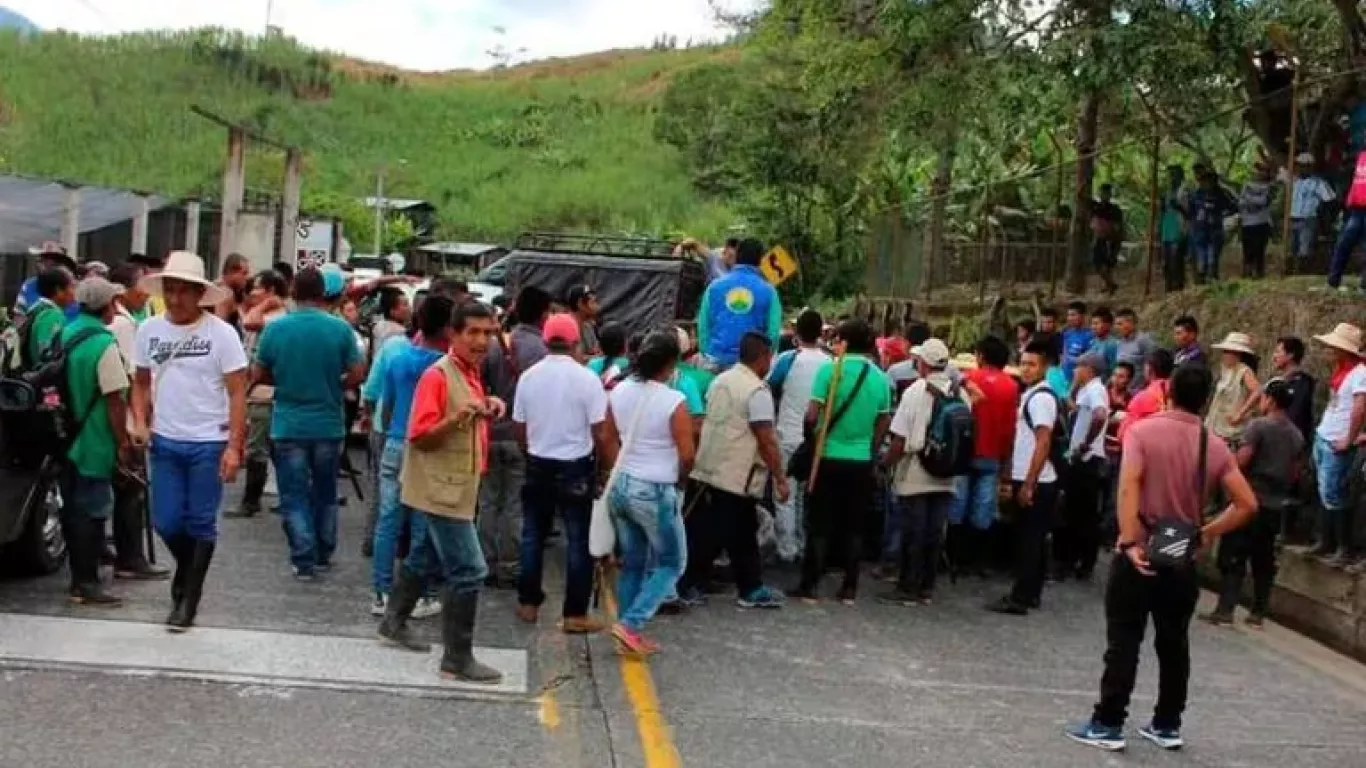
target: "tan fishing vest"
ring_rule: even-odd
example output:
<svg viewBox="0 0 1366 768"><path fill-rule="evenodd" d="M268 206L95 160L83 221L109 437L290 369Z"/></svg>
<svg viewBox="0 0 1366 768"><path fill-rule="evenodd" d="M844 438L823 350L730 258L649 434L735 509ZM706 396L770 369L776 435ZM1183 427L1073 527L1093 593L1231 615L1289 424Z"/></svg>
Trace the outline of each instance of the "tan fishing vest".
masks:
<svg viewBox="0 0 1366 768"><path fill-rule="evenodd" d="M716 378L708 391L707 411L701 433L700 443L691 478L717 489L738 495L761 498L769 475L760 458L757 439L749 426L748 405L751 395L768 385L746 366L738 364Z"/></svg>
<svg viewBox="0 0 1366 768"><path fill-rule="evenodd" d="M421 450L409 444L405 447L403 464L400 477L402 503L425 513L462 520L473 520L476 512L482 461L478 436L478 420L472 420L469 425L451 430L435 448ZM448 413L455 413L474 397L460 371L447 355L434 365L446 379L448 392L446 408Z"/></svg>

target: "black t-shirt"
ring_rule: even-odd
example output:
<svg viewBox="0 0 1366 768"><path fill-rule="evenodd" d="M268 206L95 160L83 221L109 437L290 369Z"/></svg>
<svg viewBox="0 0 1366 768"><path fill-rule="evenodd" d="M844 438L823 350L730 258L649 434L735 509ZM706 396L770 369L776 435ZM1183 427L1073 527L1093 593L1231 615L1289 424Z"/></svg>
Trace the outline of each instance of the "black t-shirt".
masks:
<svg viewBox="0 0 1366 768"><path fill-rule="evenodd" d="M1287 384L1293 398L1287 410L1287 416L1300 432L1306 445L1312 444L1314 430L1313 407L1316 382L1314 377L1299 369L1283 379Z"/></svg>

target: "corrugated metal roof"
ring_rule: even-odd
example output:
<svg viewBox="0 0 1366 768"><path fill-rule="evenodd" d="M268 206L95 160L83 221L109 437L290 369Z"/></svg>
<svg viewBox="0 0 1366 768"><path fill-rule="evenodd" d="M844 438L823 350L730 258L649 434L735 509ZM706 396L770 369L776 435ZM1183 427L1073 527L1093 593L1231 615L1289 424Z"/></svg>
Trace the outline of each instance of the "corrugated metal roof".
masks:
<svg viewBox="0 0 1366 768"><path fill-rule="evenodd" d="M364 199L364 205L368 208L372 208L376 207L378 201L382 201L385 208L389 210L405 210L420 207L435 207L428 201L417 199L383 198L377 198L373 196L369 196Z"/></svg>
<svg viewBox="0 0 1366 768"><path fill-rule="evenodd" d="M495 244L454 242L438 242L425 245L417 249L420 252L446 255L467 256L478 256L488 252L501 249L507 251L506 247Z"/></svg>
<svg viewBox="0 0 1366 768"><path fill-rule="evenodd" d="M0 174L0 254L25 253L29 248L51 240L59 240L64 213L66 187L56 182ZM81 208L79 226L82 233L93 231L134 218L140 210L140 198L133 192L118 189L86 186L81 188ZM172 205L170 200L157 196L149 196L150 210L154 211Z"/></svg>

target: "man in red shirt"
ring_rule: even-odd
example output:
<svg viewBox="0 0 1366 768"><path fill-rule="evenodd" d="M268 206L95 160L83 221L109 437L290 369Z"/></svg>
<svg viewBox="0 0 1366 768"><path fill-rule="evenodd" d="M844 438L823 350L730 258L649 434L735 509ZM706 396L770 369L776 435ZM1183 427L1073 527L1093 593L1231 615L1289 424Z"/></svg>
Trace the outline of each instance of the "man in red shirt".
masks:
<svg viewBox="0 0 1366 768"><path fill-rule="evenodd" d="M972 473L958 478L954 499L948 518L950 523L948 545L951 560L957 570L985 571L986 535L997 518L999 474L1001 465L1009 463L1013 446L1016 411L1018 407L1019 389L1014 379L1003 370L1011 353L1005 342L993 336L987 336L978 343L976 350L977 368L963 374L971 400L975 425L975 454Z"/></svg>
<svg viewBox="0 0 1366 768"><path fill-rule="evenodd" d="M1150 353L1145 368L1146 387L1132 398L1128 405L1125 418L1118 427L1117 438L1122 443L1128 430L1136 423L1166 409L1169 381L1175 367L1174 355L1171 351L1160 348Z"/></svg>

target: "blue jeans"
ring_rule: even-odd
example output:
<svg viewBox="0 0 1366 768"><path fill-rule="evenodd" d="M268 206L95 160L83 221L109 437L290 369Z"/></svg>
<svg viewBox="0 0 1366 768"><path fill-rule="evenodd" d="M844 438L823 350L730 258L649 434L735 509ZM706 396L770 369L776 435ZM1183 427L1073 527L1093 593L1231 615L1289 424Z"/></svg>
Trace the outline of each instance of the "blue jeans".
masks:
<svg viewBox="0 0 1366 768"><path fill-rule="evenodd" d="M632 631L640 631L672 593L686 565L687 550L683 522L679 509L677 488L673 485L639 480L621 472L607 500L623 560L618 582L619 621Z"/></svg>
<svg viewBox="0 0 1366 768"><path fill-rule="evenodd" d="M1293 219L1291 223L1290 240L1290 252L1298 262L1305 262L1312 255L1317 236L1317 228L1318 220L1314 218L1305 218L1301 219Z"/></svg>
<svg viewBox="0 0 1366 768"><path fill-rule="evenodd" d="M557 509L563 521L566 544L566 591L563 608L563 617L584 617L588 612L593 580L593 560L588 549L588 533L596 479L594 459L591 455L578 460L566 461L528 457L525 481L522 489L523 529L518 586L519 604L539 607L545 600L542 581L545 540L550 531Z"/></svg>
<svg viewBox="0 0 1366 768"><path fill-rule="evenodd" d="M300 574L311 574L318 565L329 565L337 544L337 488L343 442L339 440L276 440L272 448L284 528L289 544L291 563Z"/></svg>
<svg viewBox="0 0 1366 768"><path fill-rule="evenodd" d="M1334 512L1346 509L1349 504L1348 494L1350 473L1356 454L1354 447L1342 452L1335 452L1328 441L1316 436L1314 442L1312 455L1315 467L1319 496L1326 511Z"/></svg>
<svg viewBox="0 0 1366 768"><path fill-rule="evenodd" d="M219 467L227 442L193 442L173 440L153 434L149 454L150 491L154 527L164 539L184 534L199 541L216 541L218 535L217 518L223 495L223 487L219 477Z"/></svg>
<svg viewBox="0 0 1366 768"><path fill-rule="evenodd" d="M1217 233L1193 233L1190 240L1190 245L1198 275L1211 279L1218 279L1219 275L1220 256L1224 244L1221 231Z"/></svg>
<svg viewBox="0 0 1366 768"><path fill-rule="evenodd" d="M379 459L379 514L375 527L372 569L374 590L380 594L388 594L392 589L399 539L405 526L410 528L410 543L426 537L426 518L401 502L401 488L399 480L402 468L405 445L405 441L389 437L385 443Z"/></svg>
<svg viewBox="0 0 1366 768"><path fill-rule="evenodd" d="M115 504L115 500L112 483L109 478L93 478L82 475L73 467L69 466L63 469L59 479L59 487L62 499L61 519L68 524L83 520L105 521L111 517Z"/></svg>
<svg viewBox="0 0 1366 768"><path fill-rule="evenodd" d="M432 574L438 574L442 584L456 595L475 593L479 591L488 575L488 570L473 520L460 520L417 511L415 518L422 518L421 535L415 525L408 555L403 564L410 573L423 575L430 582Z"/></svg>
<svg viewBox="0 0 1366 768"><path fill-rule="evenodd" d="M961 525L966 519L979 531L989 530L997 519L998 505L999 463L996 459L974 458L971 473L956 479L953 502L949 510L948 517L950 525Z"/></svg>
<svg viewBox="0 0 1366 768"><path fill-rule="evenodd" d="M1344 273L1353 251L1366 236L1366 209L1347 210L1345 220L1335 245L1328 280L1328 285L1335 288L1340 286ZM1363 284L1366 285L1366 274L1363 274Z"/></svg>

